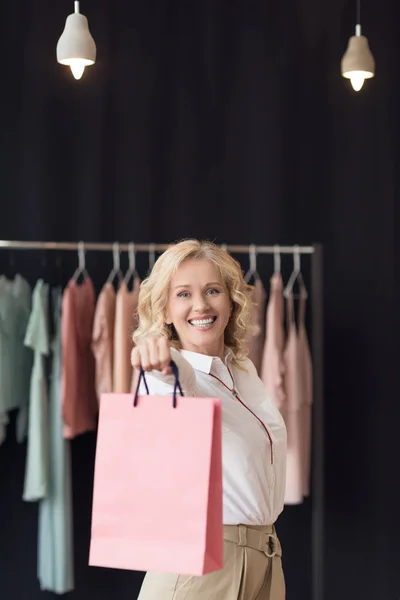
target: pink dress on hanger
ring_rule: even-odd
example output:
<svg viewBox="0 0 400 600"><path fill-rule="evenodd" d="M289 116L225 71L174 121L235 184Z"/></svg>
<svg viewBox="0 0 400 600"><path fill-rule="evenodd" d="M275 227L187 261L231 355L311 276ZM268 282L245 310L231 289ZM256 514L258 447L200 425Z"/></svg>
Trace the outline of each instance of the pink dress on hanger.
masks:
<svg viewBox="0 0 400 600"><path fill-rule="evenodd" d="M285 337L283 319L284 312L283 285L281 275L278 273L272 276L270 282L270 291L269 300L266 313L266 338L262 360L261 377L276 406L281 410L285 400L284 379L283 381L284 369L283 351Z"/></svg>
<svg viewBox="0 0 400 600"><path fill-rule="evenodd" d="M297 331L299 351L300 369L301 370L304 389L304 405L303 415L304 419L303 423L304 439L302 459L303 485L303 496L309 496L310 490L311 454L312 422L313 377L313 371L311 354L308 339L305 322L307 296L304 288L303 295L300 300Z"/></svg>
<svg viewBox="0 0 400 600"><path fill-rule="evenodd" d="M62 405L62 414L64 422L64 437L70 439L80 434L96 429L98 408L95 387L95 362L91 347L95 305L95 293L91 278L87 276L79 286L75 280L70 280L63 294L62 307L62 372L61 383Z"/></svg>
<svg viewBox="0 0 400 600"><path fill-rule="evenodd" d="M95 378L97 398L99 402L102 393L111 393L113 389L114 340L114 329L116 306L116 294L112 282L106 282L101 291L98 298L95 312L91 346L95 359Z"/></svg>
<svg viewBox="0 0 400 600"><path fill-rule="evenodd" d="M140 279L135 277L132 291L129 290L125 281L122 282L117 293L115 321L114 336L114 376L113 389L114 393L129 393L131 388L132 374L132 369L130 357L133 346L132 336L137 326L137 318L136 313L137 309L140 284Z"/></svg>
<svg viewBox="0 0 400 600"><path fill-rule="evenodd" d="M255 334L250 337L247 343L249 351L249 356L256 368L259 375L261 372L261 368L265 336L265 311L266 293L261 279L257 278L254 283L253 300L253 314L252 325L255 326L256 330Z"/></svg>
<svg viewBox="0 0 400 600"><path fill-rule="evenodd" d="M309 491L311 421L312 369L305 324L306 289L302 284L300 290L298 321L297 328L294 311L294 299L292 291L287 299L287 324L288 334L286 346L284 352L284 383L287 397L282 410L287 429L287 460L286 481L285 504L300 504Z"/></svg>

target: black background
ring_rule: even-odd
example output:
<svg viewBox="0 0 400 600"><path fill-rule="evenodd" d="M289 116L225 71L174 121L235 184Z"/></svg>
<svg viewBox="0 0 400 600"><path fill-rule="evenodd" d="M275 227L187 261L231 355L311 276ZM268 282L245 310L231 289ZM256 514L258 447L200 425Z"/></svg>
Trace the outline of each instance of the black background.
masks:
<svg viewBox="0 0 400 600"><path fill-rule="evenodd" d="M74 3L64 0L14 0L1 6L1 138L0 239L167 242L192 235L229 243L323 243L325 255L325 302L326 410L326 599L396 600L400 595L398 460L399 384L398 380L399 286L394 263L399 254L398 164L399 160L399 9L396 0L362 1L362 22L377 64L375 77L357 94L340 75L340 61L355 24L355 2L342 0L248 0L160 1L86 0L80 3L98 47L98 60L78 82L56 61L55 46ZM21 501L26 448L15 445L11 435L0 451L0 575L2 600L36 600L50 595L41 593L36 579L37 506ZM87 567L94 446L94 434L73 441L76 589L70 599L135 599L142 575ZM307 600L310 596L310 504L287 508L277 524L284 547L289 600ZM51 282L66 281L76 266L76 255L63 253L59 270L56 253L0 251L0 270L11 276L17 269L33 283L42 274ZM88 254L88 269L100 285L112 267L111 255ZM262 257L259 269L267 286L272 269L272 257ZM147 256L138 257L142 276L147 270ZM288 277L292 264L284 262L284 275Z"/></svg>

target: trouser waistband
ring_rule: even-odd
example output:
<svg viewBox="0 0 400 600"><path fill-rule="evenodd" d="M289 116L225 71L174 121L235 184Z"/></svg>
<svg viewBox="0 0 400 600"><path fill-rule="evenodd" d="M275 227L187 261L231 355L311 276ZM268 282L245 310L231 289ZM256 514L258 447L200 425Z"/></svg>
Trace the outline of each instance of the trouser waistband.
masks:
<svg viewBox="0 0 400 600"><path fill-rule="evenodd" d="M270 558L277 556L281 557L282 555L281 545L277 536L274 525L262 526L248 526L240 524L241 525L224 525L224 540L232 542L238 545L248 547L263 552Z"/></svg>

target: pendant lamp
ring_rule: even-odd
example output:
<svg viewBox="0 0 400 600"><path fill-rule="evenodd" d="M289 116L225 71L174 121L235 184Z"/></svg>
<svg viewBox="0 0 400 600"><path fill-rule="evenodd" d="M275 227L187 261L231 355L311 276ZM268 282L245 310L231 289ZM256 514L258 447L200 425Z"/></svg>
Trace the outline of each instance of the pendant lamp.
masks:
<svg viewBox="0 0 400 600"><path fill-rule="evenodd" d="M75 79L81 79L86 66L94 65L96 58L96 46L89 30L87 18L79 12L79 1L74 1L74 8L75 12L67 17L64 30L57 44L57 61L61 64L69 66Z"/></svg>
<svg viewBox="0 0 400 600"><path fill-rule="evenodd" d="M343 77L350 79L351 85L355 91L360 91L363 85L365 80L374 77L375 71L375 62L369 47L367 38L361 34L360 13L360 0L357 0L357 22L354 36L350 37L347 49L341 61L341 72Z"/></svg>

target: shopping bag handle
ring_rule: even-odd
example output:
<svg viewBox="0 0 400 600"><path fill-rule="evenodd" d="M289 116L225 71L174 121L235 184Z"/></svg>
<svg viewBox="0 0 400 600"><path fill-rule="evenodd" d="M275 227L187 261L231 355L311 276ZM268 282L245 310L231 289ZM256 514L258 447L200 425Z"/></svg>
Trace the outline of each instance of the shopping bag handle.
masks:
<svg viewBox="0 0 400 600"><path fill-rule="evenodd" d="M177 408L177 391L179 390L181 396L184 396L181 385L179 381L179 371L177 366L175 362L171 360L170 365L172 369L175 378L173 394L173 408ZM142 379L146 389L147 395L150 395L149 390L145 376L145 371L141 367L134 399L133 406L136 407L138 402L139 390Z"/></svg>

